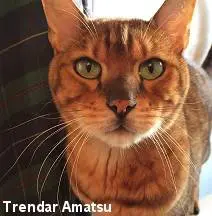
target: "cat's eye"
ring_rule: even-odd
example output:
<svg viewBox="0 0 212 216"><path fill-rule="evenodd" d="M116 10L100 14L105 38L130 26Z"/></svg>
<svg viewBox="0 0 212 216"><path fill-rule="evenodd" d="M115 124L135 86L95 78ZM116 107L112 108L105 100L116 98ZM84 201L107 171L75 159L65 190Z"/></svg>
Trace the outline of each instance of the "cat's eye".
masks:
<svg viewBox="0 0 212 216"><path fill-rule="evenodd" d="M158 78L159 77L164 73L165 69L165 65L163 61L155 58L156 59L152 59L148 60L140 65L139 71L139 75L144 79L149 80L153 80Z"/></svg>
<svg viewBox="0 0 212 216"><path fill-rule="evenodd" d="M100 64L99 64L93 60L89 58L87 58L83 57L85 58L81 58L77 60L76 59L75 65L75 69L78 74L84 78L89 79L96 79L100 76L101 72L101 68Z"/></svg>

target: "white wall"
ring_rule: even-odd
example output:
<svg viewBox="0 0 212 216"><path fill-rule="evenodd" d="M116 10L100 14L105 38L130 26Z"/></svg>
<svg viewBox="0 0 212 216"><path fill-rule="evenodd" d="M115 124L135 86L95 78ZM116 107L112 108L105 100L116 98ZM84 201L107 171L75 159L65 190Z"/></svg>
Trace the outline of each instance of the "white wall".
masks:
<svg viewBox="0 0 212 216"><path fill-rule="evenodd" d="M94 0L93 13L94 17L110 17L114 18L118 17L131 18L138 18L146 20L149 20L152 16L155 13L165 0Z"/></svg>
<svg viewBox="0 0 212 216"><path fill-rule="evenodd" d="M210 0L198 0L197 5L191 26L191 34L190 43L188 48L186 51L185 55L192 59L195 62L200 65L201 65L207 56L207 55L212 43L212 1Z"/></svg>

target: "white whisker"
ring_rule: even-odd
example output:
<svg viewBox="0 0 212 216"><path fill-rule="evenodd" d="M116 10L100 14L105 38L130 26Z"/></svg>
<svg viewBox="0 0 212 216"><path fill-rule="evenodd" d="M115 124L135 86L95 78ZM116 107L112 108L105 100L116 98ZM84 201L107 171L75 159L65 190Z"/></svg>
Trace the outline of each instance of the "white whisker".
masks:
<svg viewBox="0 0 212 216"><path fill-rule="evenodd" d="M40 137L44 134L48 132L49 131L50 131L55 128L65 124L66 123L62 123L60 124L55 126L50 128L51 129L46 130L40 134L28 144L22 152L18 157L14 163L8 170L0 179L0 182L4 179L6 175L10 172L17 163L22 156L31 145Z"/></svg>
<svg viewBox="0 0 212 216"><path fill-rule="evenodd" d="M64 149L59 155L51 166L49 170L46 175L41 187L39 195L39 199L41 202L41 199L42 191L44 187L48 177L52 169L57 162L61 157L61 160L66 151L70 146L68 144ZM79 127L73 131L70 132L65 138L65 139L68 138L71 134L81 128ZM74 138L73 141L80 135L80 131ZM60 144L59 142L58 145Z"/></svg>
<svg viewBox="0 0 212 216"><path fill-rule="evenodd" d="M71 125L71 124L76 122L83 118L83 117L79 118L73 119L71 121L67 122L65 126L64 126L52 133L47 137L38 145L34 151L32 156L30 160L30 164L29 162L30 165L31 163L32 162L35 155L38 150L42 145L47 140L51 137L58 133L67 127Z"/></svg>
<svg viewBox="0 0 212 216"><path fill-rule="evenodd" d="M80 136L78 140L75 144L72 150L71 149L71 153L70 153L66 162L63 169L59 179L57 193L57 202L59 205L59 192L62 179L62 177L66 168L67 165L69 161L72 154L79 143L81 139L86 133L87 132L82 131L82 135ZM68 144L69 146L73 141L73 140ZM60 211L61 213L61 210Z"/></svg>
<svg viewBox="0 0 212 216"><path fill-rule="evenodd" d="M0 51L0 55L1 55L6 52L12 49L13 48L14 48L32 39L39 37L48 33L48 31L43 31L45 32L38 33L30 36L18 42L13 44L6 48Z"/></svg>

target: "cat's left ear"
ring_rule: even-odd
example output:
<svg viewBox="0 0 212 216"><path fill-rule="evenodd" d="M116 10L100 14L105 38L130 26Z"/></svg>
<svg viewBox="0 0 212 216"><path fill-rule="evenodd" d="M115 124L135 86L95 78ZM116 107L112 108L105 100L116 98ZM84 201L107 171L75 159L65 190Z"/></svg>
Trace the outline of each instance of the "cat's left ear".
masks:
<svg viewBox="0 0 212 216"><path fill-rule="evenodd" d="M80 31L82 28L81 23L86 23L86 18L73 1L74 0L42 0L42 2L47 21L49 29L49 40L55 52L55 53L60 52L66 50L71 40L76 40L78 36L79 38Z"/></svg>
<svg viewBox="0 0 212 216"><path fill-rule="evenodd" d="M154 19L158 27L159 28L166 32L170 37L174 47L175 47L178 52L182 52L186 47L188 43L189 37L189 28L192 18L195 6L196 0L166 0L162 7L159 10L156 14L153 19Z"/></svg>

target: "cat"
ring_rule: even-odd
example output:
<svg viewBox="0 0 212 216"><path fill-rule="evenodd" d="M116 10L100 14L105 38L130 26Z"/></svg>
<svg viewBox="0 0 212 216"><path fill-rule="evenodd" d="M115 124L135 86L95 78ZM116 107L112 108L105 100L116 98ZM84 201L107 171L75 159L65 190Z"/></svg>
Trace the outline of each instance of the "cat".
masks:
<svg viewBox="0 0 212 216"><path fill-rule="evenodd" d="M198 214L198 183L202 164L207 160L209 153L209 140L211 128L211 81L205 71L185 61L181 54L188 44L189 28L196 0L167 0L152 19L148 23L138 19L121 20L115 19L90 19L83 15L75 4L70 0L42 0L44 10L49 28L49 40L54 51L54 55L49 70L49 84L54 102L67 127L66 165L70 184L76 196L84 203L112 203L112 213L96 213L95 215L127 216L176 215L187 215Z"/></svg>

